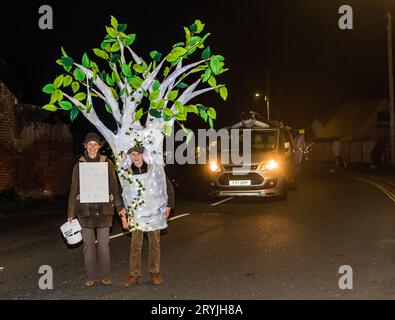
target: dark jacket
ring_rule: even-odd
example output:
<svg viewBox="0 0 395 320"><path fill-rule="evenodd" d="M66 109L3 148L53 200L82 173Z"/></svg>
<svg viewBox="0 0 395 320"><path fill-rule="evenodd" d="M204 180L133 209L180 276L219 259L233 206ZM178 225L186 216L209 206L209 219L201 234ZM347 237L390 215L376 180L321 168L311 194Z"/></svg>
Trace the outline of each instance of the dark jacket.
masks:
<svg viewBox="0 0 395 320"><path fill-rule="evenodd" d="M111 227L113 222L114 206L119 213L124 207L123 201L121 196L112 162L105 156L98 154L97 159L91 159L86 155L81 157L78 163L76 163L73 169L71 188L70 190L68 208L68 217L78 217L80 224L82 228L90 228L90 229ZM108 162L108 170L110 199L110 203L96 203L82 204L79 200L79 162L100 162Z"/></svg>
<svg viewBox="0 0 395 320"><path fill-rule="evenodd" d="M171 182L167 176L166 177L166 185L167 189L168 201L167 206L172 209L175 209L175 195L173 186ZM133 164L132 162L130 169L134 176L135 175L147 173L148 169L148 166L145 160L140 168Z"/></svg>

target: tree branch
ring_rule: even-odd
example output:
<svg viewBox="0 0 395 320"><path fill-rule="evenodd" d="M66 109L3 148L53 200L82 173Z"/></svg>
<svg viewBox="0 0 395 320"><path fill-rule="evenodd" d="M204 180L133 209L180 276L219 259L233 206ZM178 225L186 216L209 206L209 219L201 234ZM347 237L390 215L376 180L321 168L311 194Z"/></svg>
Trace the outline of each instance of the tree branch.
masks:
<svg viewBox="0 0 395 320"><path fill-rule="evenodd" d="M115 134L104 125L99 118L93 107L89 113L86 112L85 107L81 102L77 100L65 93L62 94L79 109L88 121L90 121L102 134L108 143L112 143L114 139Z"/></svg>
<svg viewBox="0 0 395 320"><path fill-rule="evenodd" d="M93 79L93 82L102 93L106 99L106 100L108 104L111 108L113 116L116 121L118 128L120 121L121 123L121 114L118 103L115 98L111 91L111 90L104 82L100 77L99 75L96 75L96 79ZM86 77L89 79L93 78L93 72L89 69L86 68L79 64L75 63L76 66L85 73Z"/></svg>
<svg viewBox="0 0 395 320"><path fill-rule="evenodd" d="M126 131L128 124L132 124L132 120L136 107L139 103L143 97L145 91L151 86L157 75L161 69L165 61L166 60L162 60L162 61L156 68L156 69L149 74L142 84L140 88L135 91L132 96L128 98L127 104L125 105L122 120L122 126Z"/></svg>

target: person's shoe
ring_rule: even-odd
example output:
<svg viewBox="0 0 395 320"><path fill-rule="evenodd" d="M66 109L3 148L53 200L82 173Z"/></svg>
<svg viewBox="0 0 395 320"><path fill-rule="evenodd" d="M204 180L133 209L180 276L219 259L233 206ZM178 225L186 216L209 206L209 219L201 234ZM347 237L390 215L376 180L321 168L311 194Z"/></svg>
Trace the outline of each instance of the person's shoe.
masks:
<svg viewBox="0 0 395 320"><path fill-rule="evenodd" d="M125 281L124 286L125 288L129 288L128 287L136 285L138 282L140 277L136 276L129 276L127 280Z"/></svg>
<svg viewBox="0 0 395 320"><path fill-rule="evenodd" d="M95 286L96 282L97 281L91 280L86 280L84 284L86 287L91 287Z"/></svg>
<svg viewBox="0 0 395 320"><path fill-rule="evenodd" d="M153 285L158 286L162 284L162 280L160 274L158 273L151 273L151 280Z"/></svg>
<svg viewBox="0 0 395 320"><path fill-rule="evenodd" d="M109 286L112 285L112 280L108 278L103 279L101 280L101 284L105 286Z"/></svg>

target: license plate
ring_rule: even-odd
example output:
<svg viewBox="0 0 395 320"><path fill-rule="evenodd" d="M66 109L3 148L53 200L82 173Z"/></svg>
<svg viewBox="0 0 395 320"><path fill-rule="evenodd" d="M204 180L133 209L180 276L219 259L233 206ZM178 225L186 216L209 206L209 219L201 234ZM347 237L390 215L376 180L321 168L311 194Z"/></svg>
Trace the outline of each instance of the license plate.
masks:
<svg viewBox="0 0 395 320"><path fill-rule="evenodd" d="M230 180L229 183L230 186L250 186L251 184L251 180Z"/></svg>

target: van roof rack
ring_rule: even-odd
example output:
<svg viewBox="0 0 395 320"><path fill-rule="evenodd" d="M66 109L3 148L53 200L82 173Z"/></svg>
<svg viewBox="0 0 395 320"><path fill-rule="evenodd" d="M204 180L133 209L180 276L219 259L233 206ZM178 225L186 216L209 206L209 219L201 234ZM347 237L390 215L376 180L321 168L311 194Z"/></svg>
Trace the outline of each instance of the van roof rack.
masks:
<svg viewBox="0 0 395 320"><path fill-rule="evenodd" d="M263 117L258 113L257 112L249 111L248 113L244 112L241 115L241 121L230 127L232 129L244 128L248 129L257 128L261 128L265 129L272 128L283 128L285 127L283 123L275 120L269 120L269 121Z"/></svg>

